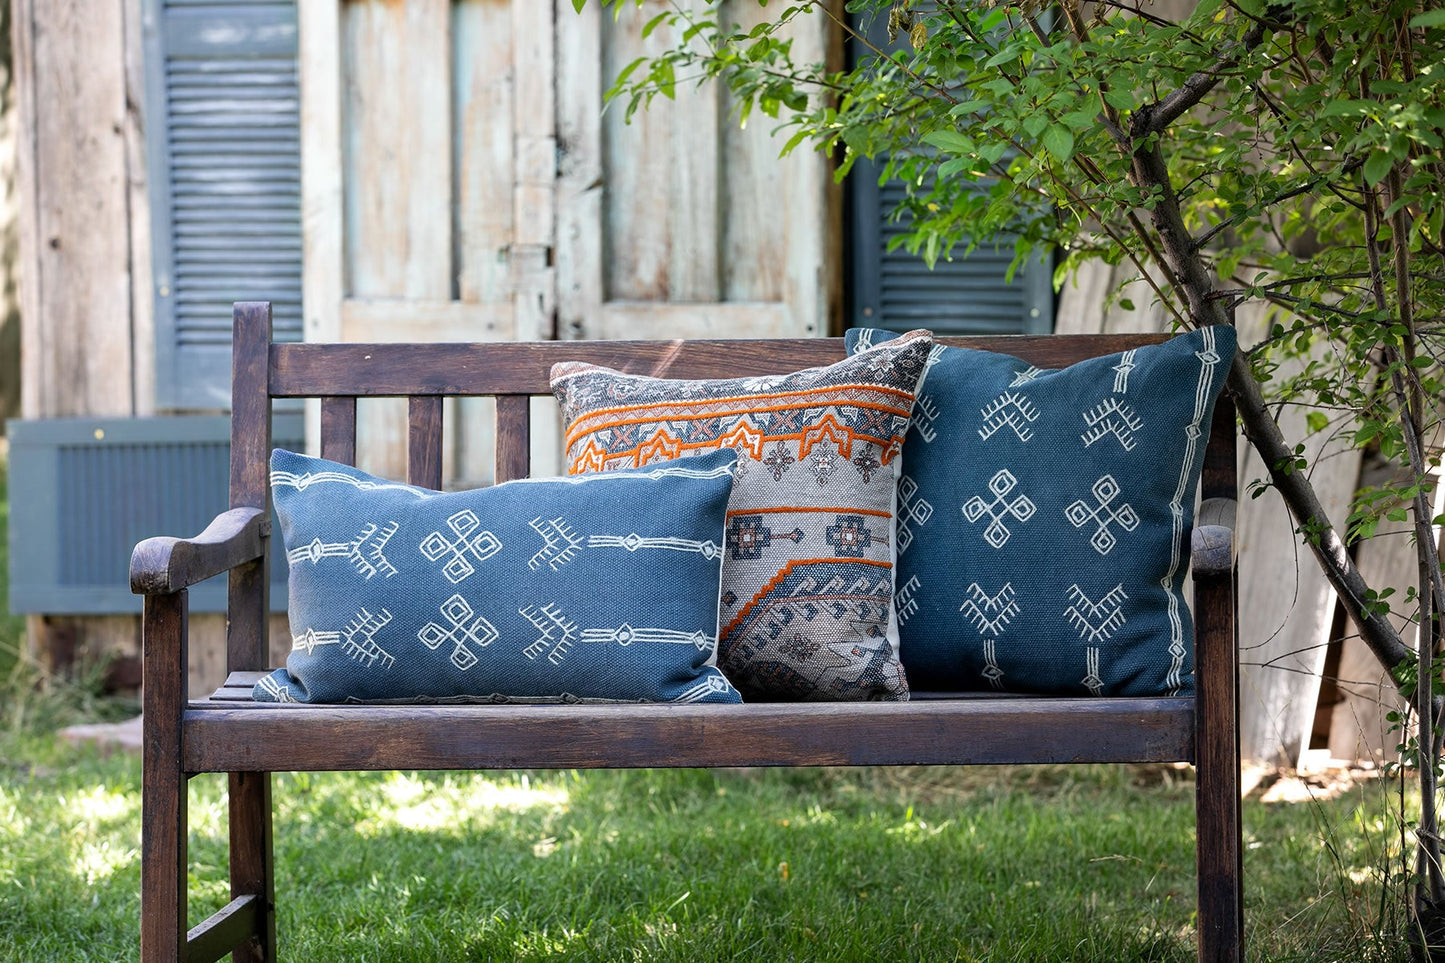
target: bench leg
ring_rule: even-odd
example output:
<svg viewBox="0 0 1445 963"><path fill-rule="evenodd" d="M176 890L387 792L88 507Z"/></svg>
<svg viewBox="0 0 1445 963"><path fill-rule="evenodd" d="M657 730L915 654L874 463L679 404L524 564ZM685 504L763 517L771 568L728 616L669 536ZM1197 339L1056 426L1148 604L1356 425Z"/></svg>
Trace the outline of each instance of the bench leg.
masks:
<svg viewBox="0 0 1445 963"><path fill-rule="evenodd" d="M229 774L231 891L233 899L252 894L258 896L260 904L256 924L256 933L252 939L236 948L232 956L233 963L273 963L276 959L272 833L271 780L269 773L244 772Z"/></svg>
<svg viewBox="0 0 1445 963"><path fill-rule="evenodd" d="M145 597L143 625L143 733L141 947L142 963L173 963L186 958L187 869L187 778L181 767L181 714L185 701L187 599L184 591L171 595Z"/></svg>
<svg viewBox="0 0 1445 963"><path fill-rule="evenodd" d="M1238 697L1233 583L1229 576L1196 582L1197 671L1196 676L1196 843L1198 874L1198 950L1200 963L1241 963L1243 956L1242 851L1238 725Z"/></svg>

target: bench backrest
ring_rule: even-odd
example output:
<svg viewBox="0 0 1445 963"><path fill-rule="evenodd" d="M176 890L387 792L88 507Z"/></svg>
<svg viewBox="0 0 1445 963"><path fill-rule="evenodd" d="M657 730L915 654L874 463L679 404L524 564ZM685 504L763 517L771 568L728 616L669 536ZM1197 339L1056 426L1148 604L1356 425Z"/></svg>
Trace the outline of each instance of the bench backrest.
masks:
<svg viewBox="0 0 1445 963"><path fill-rule="evenodd" d="M235 306L230 507L266 506L272 398L320 398L320 456L352 465L356 459L356 401L362 397L406 397L408 407L407 482L436 489L442 485L443 398L451 396L492 396L496 403L496 479L500 482L529 475L531 396L550 395L550 366L561 361L585 361L632 373L672 378L730 378L782 373L835 362L846 354L842 338L668 341L327 344L271 343L270 304L250 301ZM1043 368L1061 368L1085 359L1167 340L1160 334L941 337L942 344L1008 353ZM260 586L246 585L240 599L232 586L228 671L266 669L264 620L266 577ZM1200 486L1202 498L1235 497L1235 412L1224 396L1216 407Z"/></svg>

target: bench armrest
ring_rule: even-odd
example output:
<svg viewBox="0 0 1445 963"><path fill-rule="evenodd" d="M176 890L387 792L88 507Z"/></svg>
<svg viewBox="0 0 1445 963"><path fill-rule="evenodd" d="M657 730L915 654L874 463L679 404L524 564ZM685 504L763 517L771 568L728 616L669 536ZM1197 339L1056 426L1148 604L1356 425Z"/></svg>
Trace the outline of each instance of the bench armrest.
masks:
<svg viewBox="0 0 1445 963"><path fill-rule="evenodd" d="M257 507L232 509L216 517L200 535L190 539L160 536L147 539L137 544L133 552L130 567L131 590L136 594L166 594L173 593L261 556L264 549L264 540L270 533L270 515Z"/></svg>
<svg viewBox="0 0 1445 963"><path fill-rule="evenodd" d="M1191 537L1192 565L1195 579L1225 575L1233 571L1235 563L1235 531L1237 503L1234 499L1214 498L1203 501L1197 514Z"/></svg>

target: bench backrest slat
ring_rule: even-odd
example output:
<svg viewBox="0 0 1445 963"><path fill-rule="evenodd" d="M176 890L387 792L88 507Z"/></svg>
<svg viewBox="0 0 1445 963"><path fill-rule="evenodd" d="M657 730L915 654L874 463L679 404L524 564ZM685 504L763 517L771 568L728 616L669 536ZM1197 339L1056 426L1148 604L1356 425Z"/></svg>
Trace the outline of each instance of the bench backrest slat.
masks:
<svg viewBox="0 0 1445 963"><path fill-rule="evenodd" d="M328 396L321 399L320 439L321 457L348 465L355 465L356 423L357 400L355 396Z"/></svg>
<svg viewBox="0 0 1445 963"><path fill-rule="evenodd" d="M496 400L496 453L495 474L498 483L528 476L530 471L530 396L513 394L498 396Z"/></svg>
<svg viewBox="0 0 1445 963"><path fill-rule="evenodd" d="M442 487L442 397L435 395L413 395L408 398L407 482L412 485L438 490Z"/></svg>
<svg viewBox="0 0 1445 963"><path fill-rule="evenodd" d="M452 395L550 395L549 372L554 362L585 361L632 373L672 378L745 377L780 373L834 362L845 356L842 338L758 340L388 344L274 344L270 347L269 391L273 397ZM1165 335L1132 335L942 337L939 343L1010 353L1041 367L1063 367L1083 359L1165 340Z"/></svg>

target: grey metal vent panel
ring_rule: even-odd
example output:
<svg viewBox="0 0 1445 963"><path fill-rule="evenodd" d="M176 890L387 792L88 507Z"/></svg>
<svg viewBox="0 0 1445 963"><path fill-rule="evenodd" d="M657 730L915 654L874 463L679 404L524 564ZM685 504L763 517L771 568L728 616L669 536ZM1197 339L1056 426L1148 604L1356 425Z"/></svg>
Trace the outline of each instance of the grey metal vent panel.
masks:
<svg viewBox="0 0 1445 963"><path fill-rule="evenodd" d="M129 590L128 571L131 552L137 541L156 535L188 536L197 534L228 506L229 420L226 416L182 416L144 419L68 419L12 421L6 426L10 442L10 611L20 613L67 614L138 614L142 601ZM190 608L197 612L225 612L225 577L216 577L190 590ZM274 432L276 446L298 448L305 443L301 416L277 415ZM286 565L283 553L273 554L272 609L286 610Z"/></svg>
<svg viewBox="0 0 1445 963"><path fill-rule="evenodd" d="M147 109L159 122L149 126L157 344L157 404L165 409L228 408L232 302L239 300L272 300L276 340L302 339L299 93L295 1L246 3L231 0L146 0Z"/></svg>

